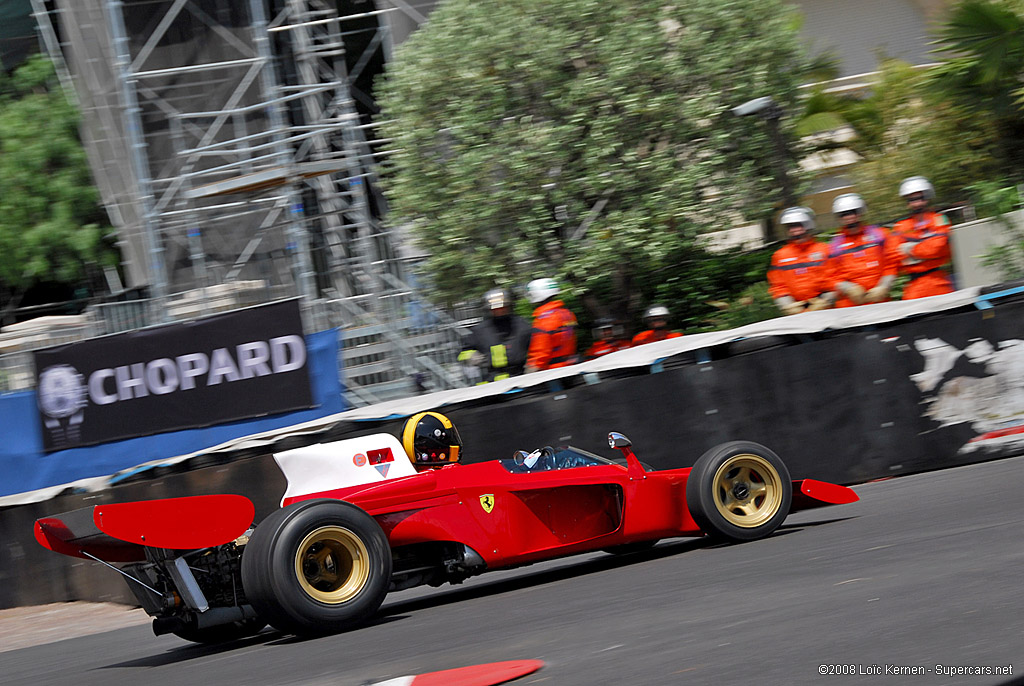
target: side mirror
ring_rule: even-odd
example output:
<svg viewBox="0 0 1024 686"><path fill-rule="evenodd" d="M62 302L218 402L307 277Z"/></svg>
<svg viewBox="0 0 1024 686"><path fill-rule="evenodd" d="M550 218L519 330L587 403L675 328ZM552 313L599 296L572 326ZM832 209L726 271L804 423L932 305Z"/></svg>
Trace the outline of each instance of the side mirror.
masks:
<svg viewBox="0 0 1024 686"><path fill-rule="evenodd" d="M514 463L518 466L522 466L530 454L523 450L517 450L513 455L513 459Z"/></svg>
<svg viewBox="0 0 1024 686"><path fill-rule="evenodd" d="M608 443L611 448L619 449L633 445L630 440L623 434L616 432L610 432L608 435Z"/></svg>
<svg viewBox="0 0 1024 686"><path fill-rule="evenodd" d="M631 480L639 480L646 479L646 471L633 452L631 448L632 443L625 435L618 432L609 432L608 437L609 447L620 450L626 459L628 473Z"/></svg>

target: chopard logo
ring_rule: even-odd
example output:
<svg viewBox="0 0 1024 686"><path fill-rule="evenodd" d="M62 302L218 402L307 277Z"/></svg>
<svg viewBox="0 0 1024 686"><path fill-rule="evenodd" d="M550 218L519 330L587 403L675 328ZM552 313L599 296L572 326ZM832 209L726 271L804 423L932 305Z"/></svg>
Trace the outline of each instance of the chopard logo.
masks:
<svg viewBox="0 0 1024 686"><path fill-rule="evenodd" d="M304 338L299 335L287 335L264 341L256 341L240 344L233 349L217 348L208 355L203 352L188 353L172 358L161 358L149 361L96 370L90 374L87 386L89 400L98 405L106 405L153 395L163 395L179 391L186 391L202 386L209 387L257 377L290 372L301 368L306 364L307 354Z"/></svg>

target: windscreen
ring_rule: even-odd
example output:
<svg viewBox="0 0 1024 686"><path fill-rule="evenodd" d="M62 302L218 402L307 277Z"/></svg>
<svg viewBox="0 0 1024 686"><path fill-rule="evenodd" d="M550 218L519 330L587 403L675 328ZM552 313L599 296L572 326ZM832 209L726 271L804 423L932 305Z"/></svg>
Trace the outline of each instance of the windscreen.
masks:
<svg viewBox="0 0 1024 686"><path fill-rule="evenodd" d="M615 464L616 462L581 449L570 446L560 446L556 448L547 447L538 449L530 453L518 454L512 458L498 460L502 467L511 473L528 473Z"/></svg>

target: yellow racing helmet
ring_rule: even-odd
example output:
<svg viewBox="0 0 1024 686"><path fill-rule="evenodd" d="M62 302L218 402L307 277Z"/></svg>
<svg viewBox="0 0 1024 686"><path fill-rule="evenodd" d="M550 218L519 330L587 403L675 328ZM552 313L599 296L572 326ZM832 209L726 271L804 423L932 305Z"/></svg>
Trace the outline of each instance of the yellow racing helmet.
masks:
<svg viewBox="0 0 1024 686"><path fill-rule="evenodd" d="M412 464L417 467L440 466L457 463L461 460L462 441L458 431L454 425L445 415L435 412L421 412L411 417L405 424L402 435L403 446Z"/></svg>

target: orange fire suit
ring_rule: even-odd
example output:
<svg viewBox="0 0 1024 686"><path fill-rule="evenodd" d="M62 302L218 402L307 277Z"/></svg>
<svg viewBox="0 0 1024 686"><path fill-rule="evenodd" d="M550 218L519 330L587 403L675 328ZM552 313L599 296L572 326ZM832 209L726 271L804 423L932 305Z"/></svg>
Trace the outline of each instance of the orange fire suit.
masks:
<svg viewBox="0 0 1024 686"><path fill-rule="evenodd" d="M845 281L855 284L867 291L879 284L883 277L896 275L898 266L895 254L894 239L884 229L874 226L868 226L855 233L848 233L844 230L835 236L829 244L828 277L829 290L834 290L839 295L835 307L847 307L855 305L843 292L837 284Z"/></svg>
<svg viewBox="0 0 1024 686"><path fill-rule="evenodd" d="M529 346L527 364L528 370L542 370L567 366L577 362L576 319L572 312L565 307L563 301L555 299L545 303L535 309L533 315L532 333Z"/></svg>
<svg viewBox="0 0 1024 686"><path fill-rule="evenodd" d="M832 290L828 278L828 245L814 240L789 242L773 254L768 272L769 291L772 298L776 299L788 296L797 301L805 301Z"/></svg>
<svg viewBox="0 0 1024 686"><path fill-rule="evenodd" d="M632 346L636 346L660 341L672 338L682 337L682 334L664 329L653 329L643 331L635 335L632 341Z"/></svg>
<svg viewBox="0 0 1024 686"><path fill-rule="evenodd" d="M930 211L926 211L918 215L914 215L897 222L893 228L893 236L897 250L901 244L912 244L908 254L901 251L898 255L900 273L911 275L911 279L904 289L902 298L906 300L953 292L954 288L946 266L951 260L950 235L950 222L944 215Z"/></svg>
<svg viewBox="0 0 1024 686"><path fill-rule="evenodd" d="M596 340L588 349L585 355L586 359L592 359L603 356L607 354L621 350L630 348L632 344L627 340Z"/></svg>

